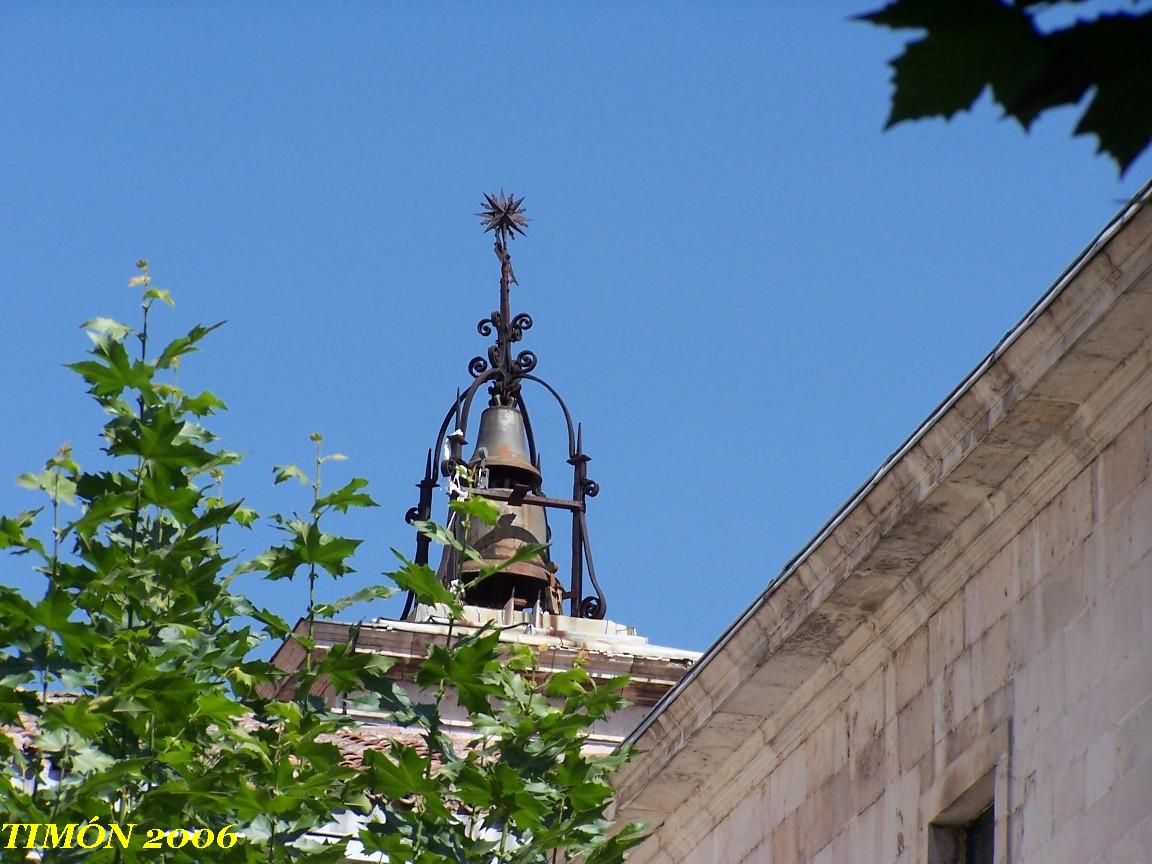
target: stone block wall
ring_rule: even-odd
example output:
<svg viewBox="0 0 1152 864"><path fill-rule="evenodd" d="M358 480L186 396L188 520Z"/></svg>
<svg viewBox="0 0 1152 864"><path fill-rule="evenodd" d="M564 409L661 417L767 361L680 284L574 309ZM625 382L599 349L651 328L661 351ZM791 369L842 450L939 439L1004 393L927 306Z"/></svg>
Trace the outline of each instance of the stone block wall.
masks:
<svg viewBox="0 0 1152 864"><path fill-rule="evenodd" d="M1145 409L958 589L943 598L924 623L890 649L890 656L817 725L682 859L687 864L921 864L944 860L934 848L932 822L962 821L988 801L995 802L996 864L1150 864L1152 855L1152 409ZM671 864L674 857L659 851L651 860ZM925 574L924 589L931 593L931 574Z"/></svg>

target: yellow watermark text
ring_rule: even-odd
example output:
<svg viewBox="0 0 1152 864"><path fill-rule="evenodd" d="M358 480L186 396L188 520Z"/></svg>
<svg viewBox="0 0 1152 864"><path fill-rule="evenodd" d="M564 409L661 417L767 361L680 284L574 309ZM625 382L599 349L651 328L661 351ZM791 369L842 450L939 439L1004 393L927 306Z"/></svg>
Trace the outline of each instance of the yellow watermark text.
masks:
<svg viewBox="0 0 1152 864"><path fill-rule="evenodd" d="M3 823L0 827L0 849L99 849L103 848L178 849L186 847L198 849L218 848L229 849L241 839L234 833L234 825L228 825L216 831L210 828L170 828L144 827L134 823L100 823L97 817L86 822L61 824L53 823Z"/></svg>

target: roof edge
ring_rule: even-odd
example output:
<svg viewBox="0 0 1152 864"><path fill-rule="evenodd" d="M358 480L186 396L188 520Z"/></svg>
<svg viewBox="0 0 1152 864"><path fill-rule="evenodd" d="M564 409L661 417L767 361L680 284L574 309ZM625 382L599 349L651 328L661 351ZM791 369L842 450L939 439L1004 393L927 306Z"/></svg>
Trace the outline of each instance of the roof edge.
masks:
<svg viewBox="0 0 1152 864"><path fill-rule="evenodd" d="M769 584L709 647L683 678L660 699L625 740L625 745L635 745L685 689L690 686L749 620L754 617L779 587L784 584L900 461L973 386L1063 292L1102 248L1118 234L1152 198L1152 179L1139 190L1080 252L1021 319L1014 325L911 434L851 496L783 568Z"/></svg>

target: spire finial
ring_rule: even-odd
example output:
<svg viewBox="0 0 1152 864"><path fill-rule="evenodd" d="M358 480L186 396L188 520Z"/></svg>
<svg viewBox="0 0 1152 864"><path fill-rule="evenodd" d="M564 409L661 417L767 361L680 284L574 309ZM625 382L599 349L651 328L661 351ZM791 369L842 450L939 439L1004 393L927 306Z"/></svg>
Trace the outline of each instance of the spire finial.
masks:
<svg viewBox="0 0 1152 864"><path fill-rule="evenodd" d="M518 398L520 377L532 371L536 364L536 356L530 351L522 351L513 356L512 347L532 325L532 318L526 314L512 315L510 301L510 286L518 283L512 267L508 243L517 234L524 235L528 221L523 208L524 196L505 195L502 190L496 194L484 194L484 209L477 214L481 219L485 232L492 231L495 235L494 251L501 263L499 308L477 325L478 332L485 336L496 334L496 344L488 349L487 358L474 357L468 368L475 378L491 369L495 371L489 390L493 405L513 405Z"/></svg>
<svg viewBox="0 0 1152 864"><path fill-rule="evenodd" d="M494 230L497 244L503 246L517 234L524 235L528 220L522 206L524 197L517 198L513 195L505 195L502 190L495 195L485 194L484 209L475 215L481 218L485 233Z"/></svg>
<svg viewBox="0 0 1152 864"><path fill-rule="evenodd" d="M528 220L523 209L524 196L517 198L513 194L505 195L502 190L495 195L485 194L484 209L475 215L481 218L485 233L492 230L495 235L494 251L501 262L501 279L500 312L502 319L506 322L510 320L509 296L509 285L518 283L513 270L507 244L518 233L523 237Z"/></svg>

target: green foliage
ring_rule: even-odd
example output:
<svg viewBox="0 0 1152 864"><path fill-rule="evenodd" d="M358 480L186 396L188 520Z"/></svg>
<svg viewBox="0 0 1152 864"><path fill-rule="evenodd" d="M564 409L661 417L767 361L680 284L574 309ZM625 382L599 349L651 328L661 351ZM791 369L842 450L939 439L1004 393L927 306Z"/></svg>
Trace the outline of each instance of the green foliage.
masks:
<svg viewBox="0 0 1152 864"><path fill-rule="evenodd" d="M239 456L217 447L201 420L225 407L214 394L187 395L174 384L175 367L216 328L197 326L150 356L147 319L154 300L172 305L170 293L153 288L145 261L131 284L142 289L140 331L103 317L86 324L93 345L88 359L71 365L109 417L103 431L110 467L84 472L65 447L38 472L18 481L47 500L43 508L0 519L0 549L31 558L45 581L44 596L34 601L0 584L0 722L24 736L0 735L0 815L17 829L14 848L35 847L46 862L325 862L341 860L347 840L322 844L312 832L341 812L361 817L363 847L393 862L543 862L580 857L591 864L614 862L643 837L638 826L625 826L610 837L605 812L611 794L605 778L627 755L589 756L581 751L591 725L623 705L621 679L598 685L582 667L544 676L529 649L503 641L495 628L460 625L462 586L444 587L430 569L402 560L391 581L441 609L453 623L416 674L429 700L419 705L387 674L394 659L354 650L355 642L315 651L314 621L398 590L381 584L326 603L316 599L321 580L347 575L359 541L329 530L328 521L350 509L376 506L362 478L326 492L321 471L344 456L324 453L317 433L311 476L293 465L275 468L275 483L295 478L310 488L311 502L305 513L270 517L283 542L248 561L235 561L223 549L228 533L254 525L256 512L222 496L223 475ZM366 752L360 770L347 766L335 741L354 722L320 694L343 694L347 705L380 711L424 740L421 749L402 743ZM308 581L306 623L297 629L231 590L236 577L254 572L270 580ZM219 840L209 848L143 848L146 828L211 829ZM292 681L252 651L262 640L288 638L305 648L305 660ZM451 697L468 710L478 736L466 744L447 735L440 708ZM495 508L474 498L455 507L462 518L493 521ZM122 845L103 826L140 826ZM36 535L37 518L51 517L48 543ZM432 537L460 546L450 533L428 524ZM483 579L507 564L481 571Z"/></svg>
<svg viewBox="0 0 1152 864"><path fill-rule="evenodd" d="M895 88L888 124L934 116L949 117L970 107L987 87L997 103L1027 131L1037 117L1051 108L1078 103L1091 90L1093 94L1073 134L1096 134L1100 151L1115 160L1122 174L1152 141L1152 12L1104 14L1047 32L1036 25L1036 15L1054 9L1075 10L1081 0L968 0L894 0L880 10L861 16L862 20L895 29L926 30L924 37L908 43L903 53L892 62Z"/></svg>

